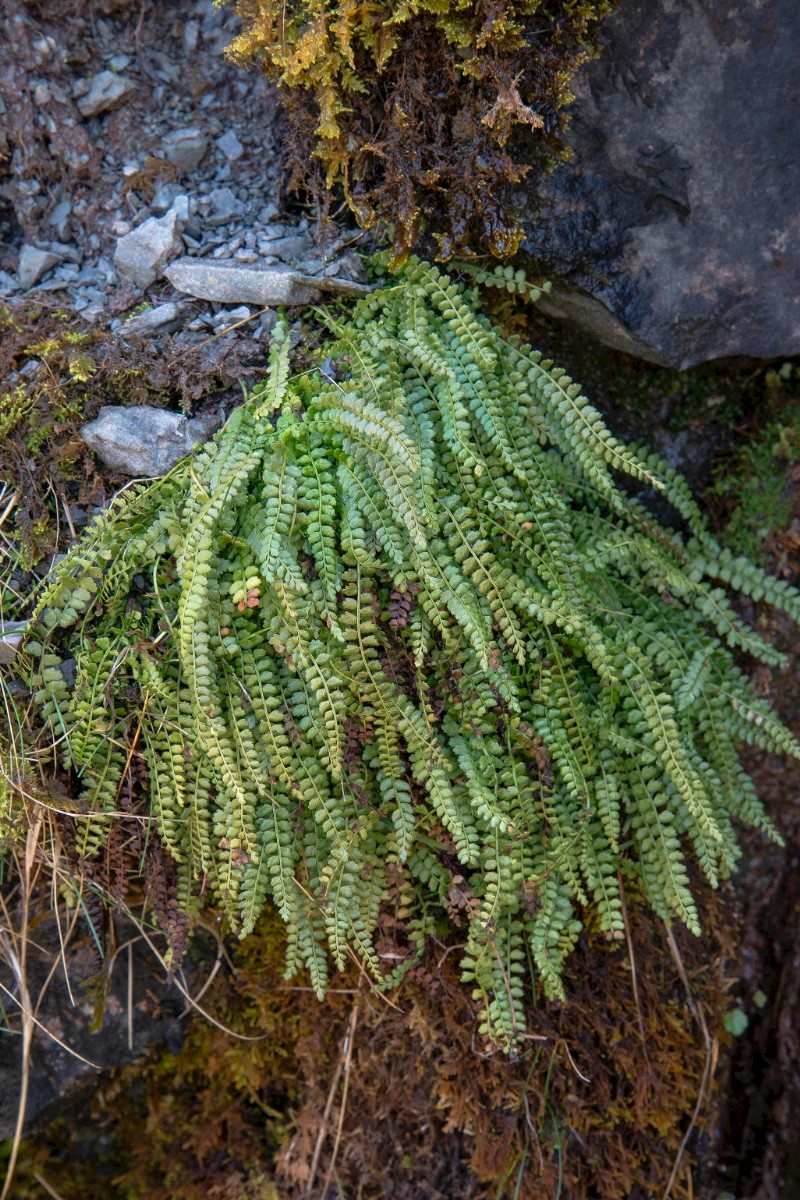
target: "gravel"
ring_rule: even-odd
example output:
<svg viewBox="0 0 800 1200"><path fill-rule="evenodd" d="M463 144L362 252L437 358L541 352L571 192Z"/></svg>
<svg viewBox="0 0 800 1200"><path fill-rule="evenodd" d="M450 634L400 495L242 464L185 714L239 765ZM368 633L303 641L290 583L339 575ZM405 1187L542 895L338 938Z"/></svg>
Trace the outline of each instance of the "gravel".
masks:
<svg viewBox="0 0 800 1200"><path fill-rule="evenodd" d="M47 51L26 61L21 80L38 121L47 131L52 162L39 161L35 173L12 157L3 178L2 203L13 206L12 220L0 229L8 244L0 247L0 293L16 305L30 295L43 305L73 310L101 336L112 332L119 353L130 354L130 343L144 342L146 354L180 362L182 395L203 403L210 369L218 372L226 408L241 401L240 380L258 379L266 368L270 335L276 320L275 306L307 304L338 288L350 296L363 293L361 262L351 246L358 235L329 225L318 231L302 213L284 206L276 93L256 70L245 75L222 54L237 28L234 13L207 0L176 0L168 6L146 5L143 23L137 6L110 5L109 15L61 25L58 39L41 40ZM166 469L157 438L167 436L159 423L168 419L173 456L188 453L196 430L180 415L155 408L160 415L121 431L117 422L88 426L87 441L113 456L120 472L144 475ZM102 69L90 77L85 63L98 63ZM25 18L34 27L39 16Z"/></svg>

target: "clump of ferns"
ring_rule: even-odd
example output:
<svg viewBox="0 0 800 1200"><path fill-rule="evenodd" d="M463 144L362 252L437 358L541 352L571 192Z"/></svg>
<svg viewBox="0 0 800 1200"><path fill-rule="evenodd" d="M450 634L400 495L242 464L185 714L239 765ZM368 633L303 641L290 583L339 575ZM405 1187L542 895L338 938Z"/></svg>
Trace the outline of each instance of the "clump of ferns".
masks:
<svg viewBox="0 0 800 1200"><path fill-rule="evenodd" d="M146 762L151 811L161 839L177 863L181 904L189 911L211 891L245 937L269 898L288 926L288 976L306 967L318 995L325 995L330 959L340 968L353 952L382 988L399 979L457 886L469 927L462 971L483 1004L483 1033L508 1049L524 1031L523 998L531 966L547 996L560 995L562 966L579 933L581 910L593 905L609 936L624 936L620 876L632 871L657 914L700 932L686 861L693 853L712 885L732 872L738 856L735 819L777 837L736 754L742 742L798 756L800 748L735 665L740 650L775 665L781 656L736 615L724 585L800 617L799 593L716 544L681 477L650 453L619 442L566 374L519 341L505 339L476 308L478 295L425 263L412 259L393 276L376 266L380 286L344 319L328 317L334 339L318 369L290 377L287 342L276 334L268 380L253 391L213 442L158 482L129 487L75 544L39 598L28 643L37 703L82 789L78 850L87 857L102 846L132 755ZM402 915L409 941L406 961L382 960L376 932L387 903ZM642 499L649 490L667 499L681 517L683 533L659 525Z"/></svg>

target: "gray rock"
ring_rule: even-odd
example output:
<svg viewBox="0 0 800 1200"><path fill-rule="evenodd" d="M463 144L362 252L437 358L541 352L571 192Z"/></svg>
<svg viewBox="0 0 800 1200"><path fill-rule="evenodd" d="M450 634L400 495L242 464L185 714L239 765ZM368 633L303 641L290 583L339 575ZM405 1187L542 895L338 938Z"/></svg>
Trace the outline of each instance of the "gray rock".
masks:
<svg viewBox="0 0 800 1200"><path fill-rule="evenodd" d="M189 222L193 213L193 203L191 197L184 193L180 193L175 197L170 209L176 216L183 227Z"/></svg>
<svg viewBox="0 0 800 1200"><path fill-rule="evenodd" d="M0 664L8 664L14 661L21 646L27 622L22 621L0 623Z"/></svg>
<svg viewBox="0 0 800 1200"><path fill-rule="evenodd" d="M79 265L83 262L84 253L82 247L76 245L71 243L66 243L53 240L53 241L41 243L41 248L49 250L55 253L61 261Z"/></svg>
<svg viewBox="0 0 800 1200"><path fill-rule="evenodd" d="M267 224L275 219L280 214L280 207L277 202L272 201L260 209L258 219L261 224Z"/></svg>
<svg viewBox="0 0 800 1200"><path fill-rule="evenodd" d="M246 205L238 199L231 189L226 187L214 188L209 194L208 199L211 205L211 212L207 219L207 225L212 226L220 226L242 217L246 211Z"/></svg>
<svg viewBox="0 0 800 1200"><path fill-rule="evenodd" d="M50 270L60 262L60 255L48 250L43 250L29 244L24 244L21 250L17 274L19 285L22 289L27 289L36 285L46 272Z"/></svg>
<svg viewBox="0 0 800 1200"><path fill-rule="evenodd" d="M154 194L150 207L153 212L157 215L163 215L171 208L176 198L184 193L184 189L179 184L172 182L166 182L159 185Z"/></svg>
<svg viewBox="0 0 800 1200"><path fill-rule="evenodd" d="M326 266L325 260L321 258L307 258L297 265L299 270L307 275L315 277L322 274Z"/></svg>
<svg viewBox="0 0 800 1200"><path fill-rule="evenodd" d="M131 318L122 325L116 332L121 336L136 334L142 336L147 336L174 331L182 326L191 307L187 303L175 302L167 302L145 311Z"/></svg>
<svg viewBox="0 0 800 1200"><path fill-rule="evenodd" d="M195 995L214 964L216 944L204 931L193 937L188 957L175 980L167 980L159 959L149 950L135 921L110 910L100 928L109 927L108 946L130 946L130 952L104 957L104 988L101 1029L96 1026L98 1009L90 988L99 971L97 957L90 948L94 926L80 918L73 937L64 935L70 920L58 922L51 914L38 914L35 942L28 950L25 985L37 999L37 1026L34 1032L27 1079L26 1135L61 1114L72 1120L76 1111L86 1112L100 1081L100 1073L131 1062L155 1045L165 1045L174 1052L180 1048L189 1008L184 990ZM0 1140L14 1136L21 1081L21 1054L12 1043L0 1057ZM18 995L19 984L8 962L0 962L0 979L4 988Z"/></svg>
<svg viewBox="0 0 800 1200"><path fill-rule="evenodd" d="M72 206L70 200L63 200L54 207L50 215L50 223L55 230L57 236L60 241L65 241L68 235L68 226L69 220L72 210Z"/></svg>
<svg viewBox="0 0 800 1200"><path fill-rule="evenodd" d="M150 217L134 230L118 239L114 256L114 263L121 277L141 288L146 288L162 275L166 263L183 249L180 237L181 222L175 210L171 210L161 218Z"/></svg>
<svg viewBox="0 0 800 1200"><path fill-rule="evenodd" d="M3 270L0 270L0 295L7 296L20 288L17 280L14 276Z"/></svg>
<svg viewBox="0 0 800 1200"><path fill-rule="evenodd" d="M242 305L232 309L226 309L219 312L213 317L213 325L216 329L229 328L248 320L251 316L251 309L246 305Z"/></svg>
<svg viewBox="0 0 800 1200"><path fill-rule="evenodd" d="M622 0L602 27L603 52L576 77L569 139L574 151L571 160L528 186L525 253L556 285L541 305L554 315L566 317L609 344L678 369L723 356L786 357L800 353L800 255L796 252L800 218L800 96L798 92L797 47L800 42L800 6L794 0L742 5L739 0Z"/></svg>
<svg viewBox="0 0 800 1200"><path fill-rule="evenodd" d="M113 109L122 103L135 89L135 83L131 79L104 69L92 79L86 92L77 101L77 107L82 116L91 117Z"/></svg>
<svg viewBox="0 0 800 1200"><path fill-rule="evenodd" d="M356 282L364 283L368 280L361 257L356 250L351 249L346 251L326 267L324 272L325 276L336 276Z"/></svg>
<svg viewBox="0 0 800 1200"><path fill-rule="evenodd" d="M351 298L357 298L371 293L374 289L373 285L366 284L341 276L334 275L321 277L317 275L308 275L303 273L302 269L305 264L301 264L298 273L298 279L304 284L317 287L324 292Z"/></svg>
<svg viewBox="0 0 800 1200"><path fill-rule="evenodd" d="M184 52L187 58L191 57L194 53L197 47L199 34L199 22L196 20L187 20L184 26L182 40Z"/></svg>
<svg viewBox="0 0 800 1200"><path fill-rule="evenodd" d="M37 290L41 292L58 291L73 286L77 283L79 272L77 267L73 265L60 265L53 273L49 279L39 284Z"/></svg>
<svg viewBox="0 0 800 1200"><path fill-rule="evenodd" d="M8 296L19 289L19 284L16 279L6 271L0 271L0 295Z"/></svg>
<svg viewBox="0 0 800 1200"><path fill-rule="evenodd" d="M269 253L275 255L285 262L295 262L300 259L310 251L312 247L310 239L303 234L275 238L268 243Z"/></svg>
<svg viewBox="0 0 800 1200"><path fill-rule="evenodd" d="M216 144L228 160L232 162L236 161L241 158L244 152L244 147L233 129L229 129L225 134L216 139Z"/></svg>
<svg viewBox="0 0 800 1200"><path fill-rule="evenodd" d="M210 261L186 257L172 264L164 273L176 289L198 298L225 304L254 304L262 306L295 305L313 302L319 298L319 286L317 281L304 282L296 272L285 266L248 266L227 262Z"/></svg>
<svg viewBox="0 0 800 1200"><path fill-rule="evenodd" d="M168 160L186 172L190 172L197 168L205 155L208 148L209 140L206 134L196 126L191 126L172 131L162 139L162 144L164 155Z"/></svg>
<svg viewBox="0 0 800 1200"><path fill-rule="evenodd" d="M97 418L82 427L80 435L85 444L112 470L131 477L154 477L166 473L173 465L192 451L195 446L207 440L221 423L219 417L211 416L188 419L181 414L145 405L128 407L106 406L101 408Z"/></svg>

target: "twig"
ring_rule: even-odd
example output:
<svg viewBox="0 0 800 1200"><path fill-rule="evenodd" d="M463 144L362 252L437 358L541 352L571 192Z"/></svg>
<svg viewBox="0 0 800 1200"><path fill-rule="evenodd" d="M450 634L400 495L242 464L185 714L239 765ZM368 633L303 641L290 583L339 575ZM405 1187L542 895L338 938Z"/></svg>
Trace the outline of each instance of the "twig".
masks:
<svg viewBox="0 0 800 1200"><path fill-rule="evenodd" d="M33 1172L33 1177L46 1192L55 1200L65 1200L62 1196L42 1175L37 1172Z"/></svg>
<svg viewBox="0 0 800 1200"><path fill-rule="evenodd" d="M21 1079L15 1128L4 1182L0 1200L8 1200L18 1158L27 1107L30 1071L30 1055L34 1025L34 1019L27 984L27 957L29 910L31 891L31 871L42 821L41 815L27 832L22 879L21 904L22 908L20 932L18 937L19 955L12 955L12 964L16 966L15 972L19 988L19 1000L22 1016L22 1046Z"/></svg>
<svg viewBox="0 0 800 1200"><path fill-rule="evenodd" d="M133 1013L134 982L133 957L133 939L128 942L127 954L128 964L127 993L127 1031L128 1049L132 1052L134 1048Z"/></svg>
<svg viewBox="0 0 800 1200"><path fill-rule="evenodd" d="M648 1053L644 1022L639 996L637 972L633 943L621 875L618 871L618 883L625 934L630 964L633 995L643 1052L648 1066L653 1068Z"/></svg>
<svg viewBox="0 0 800 1200"><path fill-rule="evenodd" d="M336 1134L330 1162L322 1190L322 1199L326 1196L333 1173L341 1139L346 1109L355 1032L358 1018L360 1001L357 1000L352 1010L348 1030L343 1048L345 1052L343 1089Z"/></svg>
<svg viewBox="0 0 800 1200"><path fill-rule="evenodd" d="M316 1176L327 1125L335 1095L344 1065L344 1054L340 1054L329 1090L324 1111L322 1116L313 1154L309 1177L306 1187L306 1194L310 1196Z"/></svg>
<svg viewBox="0 0 800 1200"><path fill-rule="evenodd" d="M662 1200L668 1200L676 1180L683 1156L690 1137L699 1118L709 1080L715 1071L718 1052L718 1043L716 1038L711 1038L701 1006L696 1002L691 990L690 982L671 928L665 923L666 934L670 950L680 978L686 992L690 1008L701 1029L706 1050L706 1057L696 1102L689 1125L682 1138Z"/></svg>

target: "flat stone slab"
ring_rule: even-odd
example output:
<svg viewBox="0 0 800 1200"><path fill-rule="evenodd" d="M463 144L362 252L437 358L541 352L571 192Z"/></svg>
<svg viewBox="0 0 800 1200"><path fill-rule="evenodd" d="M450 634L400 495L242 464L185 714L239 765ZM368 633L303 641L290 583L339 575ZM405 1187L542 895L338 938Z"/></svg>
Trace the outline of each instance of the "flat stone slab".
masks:
<svg viewBox="0 0 800 1200"><path fill-rule="evenodd" d="M255 304L263 307L301 305L319 300L320 286L304 283L296 271L284 266L260 266L221 262L214 262L186 257L173 263L165 270L165 276L176 289L200 299L227 304Z"/></svg>

